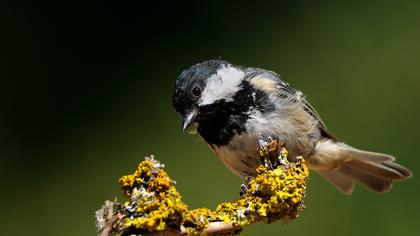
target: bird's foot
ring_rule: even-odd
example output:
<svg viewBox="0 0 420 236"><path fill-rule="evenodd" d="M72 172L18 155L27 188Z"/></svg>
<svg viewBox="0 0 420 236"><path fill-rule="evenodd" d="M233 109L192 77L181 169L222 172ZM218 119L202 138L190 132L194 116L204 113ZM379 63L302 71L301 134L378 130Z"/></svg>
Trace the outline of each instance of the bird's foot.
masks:
<svg viewBox="0 0 420 236"><path fill-rule="evenodd" d="M266 141L262 139L259 140L259 156L260 154L261 161L264 165L265 168L270 169L274 169L278 167L279 165L286 166L287 166L288 162L287 158L288 154L285 143L281 142L277 139L274 139L268 136L267 141Z"/></svg>

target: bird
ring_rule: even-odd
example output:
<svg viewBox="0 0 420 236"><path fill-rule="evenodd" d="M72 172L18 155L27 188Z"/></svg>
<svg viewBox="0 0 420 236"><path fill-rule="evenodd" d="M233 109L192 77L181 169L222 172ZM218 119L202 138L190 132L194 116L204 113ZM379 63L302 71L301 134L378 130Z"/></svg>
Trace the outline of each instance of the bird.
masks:
<svg viewBox="0 0 420 236"><path fill-rule="evenodd" d="M357 183L374 192L382 193L390 190L394 182L406 180L412 176L411 170L395 162L395 158L391 155L357 149L337 139L335 135L329 131L318 113L309 103L304 94L282 79L273 71L258 68L235 65L227 61L218 59L205 61L194 65L182 72L176 81L172 100L174 108L182 117L182 131L189 130L193 133L198 133L216 155L231 172L243 179L256 176L256 168L262 163L258 151L262 140L275 139L285 143L288 151L290 160L296 160L299 156L304 158L310 170L317 172L343 193L348 195L352 193Z"/></svg>

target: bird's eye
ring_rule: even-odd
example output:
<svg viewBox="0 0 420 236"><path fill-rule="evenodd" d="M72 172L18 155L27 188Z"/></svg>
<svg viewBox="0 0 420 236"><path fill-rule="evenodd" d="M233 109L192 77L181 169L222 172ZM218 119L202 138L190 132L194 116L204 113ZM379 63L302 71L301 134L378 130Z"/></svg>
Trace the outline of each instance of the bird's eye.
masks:
<svg viewBox="0 0 420 236"><path fill-rule="evenodd" d="M198 97L202 94L200 93L202 92L200 87L194 87L192 90L192 95L196 97Z"/></svg>

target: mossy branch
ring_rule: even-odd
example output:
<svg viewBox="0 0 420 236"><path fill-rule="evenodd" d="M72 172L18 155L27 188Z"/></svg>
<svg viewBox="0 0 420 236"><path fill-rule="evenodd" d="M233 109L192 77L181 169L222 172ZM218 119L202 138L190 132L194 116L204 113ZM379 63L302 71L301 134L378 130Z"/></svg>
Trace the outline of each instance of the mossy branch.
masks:
<svg viewBox="0 0 420 236"><path fill-rule="evenodd" d="M259 151L263 165L257 168L257 176L247 179L242 188L239 201L221 203L214 211L204 208L188 210L187 205L181 201L181 196L175 187L175 183L163 169L163 165L152 156L145 159L133 174L120 177L120 182L123 193L128 199L124 204L114 201L106 201L102 208L96 212L96 222L98 230L100 236L117 235L228 235L239 234L245 226L261 221L271 223L280 219L287 222L297 217L304 208L303 202L308 178L308 170L302 158L298 158L297 162L289 162L287 158L287 151L284 146L274 139L268 142L264 142Z"/></svg>

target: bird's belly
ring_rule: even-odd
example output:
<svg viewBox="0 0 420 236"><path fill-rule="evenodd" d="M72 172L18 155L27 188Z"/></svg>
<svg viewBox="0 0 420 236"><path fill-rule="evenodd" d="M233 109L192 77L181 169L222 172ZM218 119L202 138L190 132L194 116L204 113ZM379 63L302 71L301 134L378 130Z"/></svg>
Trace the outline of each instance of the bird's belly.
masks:
<svg viewBox="0 0 420 236"><path fill-rule="evenodd" d="M227 167L231 171L235 174L243 178L248 176L252 176L256 174L256 169L261 163L261 159L258 152L259 144L259 140L266 141L270 138L275 139L285 144L289 154L289 160L294 162L296 157L301 156L306 158L312 154L314 145L319 138L319 132L315 124L302 122L292 121L283 119L278 115L274 113L267 115L263 118L256 116L251 118L246 125L246 131L239 134L235 134L229 142L225 145L209 145L219 158Z"/></svg>
<svg viewBox="0 0 420 236"><path fill-rule="evenodd" d="M260 158L258 152L258 140L251 136L243 133L241 134L236 134L230 141L227 145L219 146L209 145L212 149L219 158L226 166L229 170L239 177L244 178L250 176L254 176L256 173L256 169L260 163Z"/></svg>

